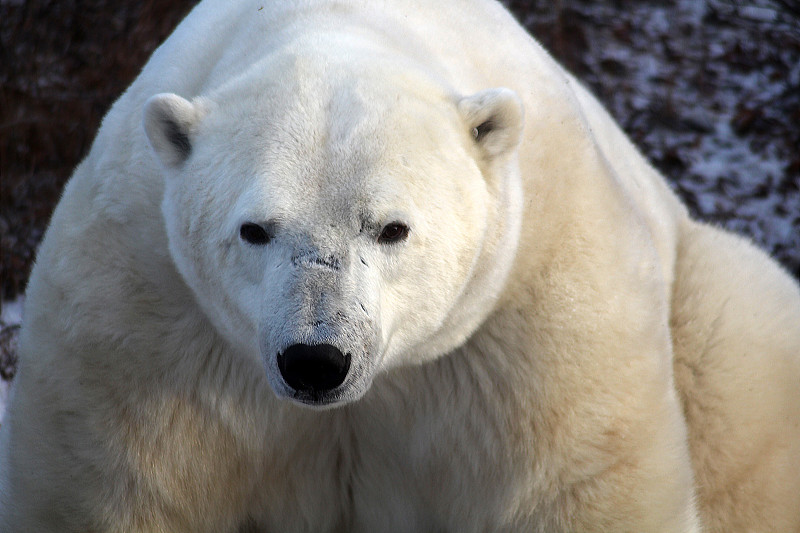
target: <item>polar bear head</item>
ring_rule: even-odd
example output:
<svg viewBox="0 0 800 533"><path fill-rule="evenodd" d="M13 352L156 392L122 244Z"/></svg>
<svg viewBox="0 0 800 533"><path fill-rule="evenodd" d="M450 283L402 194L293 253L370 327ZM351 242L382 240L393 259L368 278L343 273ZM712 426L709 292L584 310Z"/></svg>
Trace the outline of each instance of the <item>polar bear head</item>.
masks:
<svg viewBox="0 0 800 533"><path fill-rule="evenodd" d="M214 326L241 355L260 358L275 394L311 406L328 406L356 400L369 388L376 373L398 366L423 363L461 345L490 312L502 289L515 254L521 209L521 192L516 154L523 123L520 99L509 89L493 88L466 95L456 94L427 74L395 65L354 64L297 55L266 60L217 90L190 101L175 94L156 94L144 107L144 131L166 177L162 208L169 244L175 264Z"/></svg>

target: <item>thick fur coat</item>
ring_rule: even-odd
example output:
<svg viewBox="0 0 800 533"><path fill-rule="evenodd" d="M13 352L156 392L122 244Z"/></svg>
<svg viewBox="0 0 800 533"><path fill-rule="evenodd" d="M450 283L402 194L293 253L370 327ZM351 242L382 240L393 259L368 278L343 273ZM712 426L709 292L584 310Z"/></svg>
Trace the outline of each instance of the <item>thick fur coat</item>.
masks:
<svg viewBox="0 0 800 533"><path fill-rule="evenodd" d="M179 26L107 115L89 155L74 172L41 247L27 293L19 371L0 437L0 531L19 532L484 532L489 531L800 532L800 290L778 265L741 238L689 219L685 208L592 96L544 52L500 5L491 1L205 0Z"/></svg>

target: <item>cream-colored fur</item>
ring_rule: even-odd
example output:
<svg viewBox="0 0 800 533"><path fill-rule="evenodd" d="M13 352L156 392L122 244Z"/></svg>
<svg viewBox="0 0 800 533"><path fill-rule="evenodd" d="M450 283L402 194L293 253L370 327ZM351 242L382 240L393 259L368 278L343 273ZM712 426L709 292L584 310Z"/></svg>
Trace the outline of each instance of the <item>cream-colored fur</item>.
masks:
<svg viewBox="0 0 800 533"><path fill-rule="evenodd" d="M107 116L88 157L75 171L41 247L27 295L19 373L0 435L0 531L285 532L569 531L696 532L800 532L800 294L797 284L766 256L741 239L689 219L685 209L597 102L496 4L488 0L375 2L206 0L181 24ZM303 396L287 382L276 356L292 343L333 344L353 357L346 379L333 393ZM256 246L239 238L240 226L252 222L267 225L271 242ZM379 244L380 228L397 221L411 228L403 242Z"/></svg>

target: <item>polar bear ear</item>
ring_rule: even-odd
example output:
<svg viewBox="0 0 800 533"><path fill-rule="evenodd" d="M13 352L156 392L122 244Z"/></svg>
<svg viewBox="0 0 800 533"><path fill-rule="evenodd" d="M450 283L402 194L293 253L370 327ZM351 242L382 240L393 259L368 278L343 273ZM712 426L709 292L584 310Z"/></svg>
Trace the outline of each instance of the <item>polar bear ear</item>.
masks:
<svg viewBox="0 0 800 533"><path fill-rule="evenodd" d="M144 128L150 144L164 165L168 167L176 167L182 164L189 156L192 150L192 136L204 113L202 106L187 100L175 94L163 93L150 97L144 107Z"/></svg>
<svg viewBox="0 0 800 533"><path fill-rule="evenodd" d="M490 157L496 157L515 149L520 142L523 125L523 107L520 99L514 91L506 88L495 88L482 91L470 96L461 99L458 104L458 108L475 142Z"/></svg>

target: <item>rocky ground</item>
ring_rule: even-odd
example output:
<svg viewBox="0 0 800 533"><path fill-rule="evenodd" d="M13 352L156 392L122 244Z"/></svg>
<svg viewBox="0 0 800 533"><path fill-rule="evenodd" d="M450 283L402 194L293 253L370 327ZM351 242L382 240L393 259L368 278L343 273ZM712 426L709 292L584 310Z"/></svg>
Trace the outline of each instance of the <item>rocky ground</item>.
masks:
<svg viewBox="0 0 800 533"><path fill-rule="evenodd" d="M562 63L589 85L697 216L752 237L800 279L800 2L796 0L608 0L506 0L506 4L518 18ZM0 327L0 405L4 396L3 382L12 379L19 305L8 304L22 296L34 253L65 180L81 157L87 152L103 114L134 77L151 52L195 2L187 0L145 0L138 2L111 2L107 0L0 0L0 289L4 303Z"/></svg>

